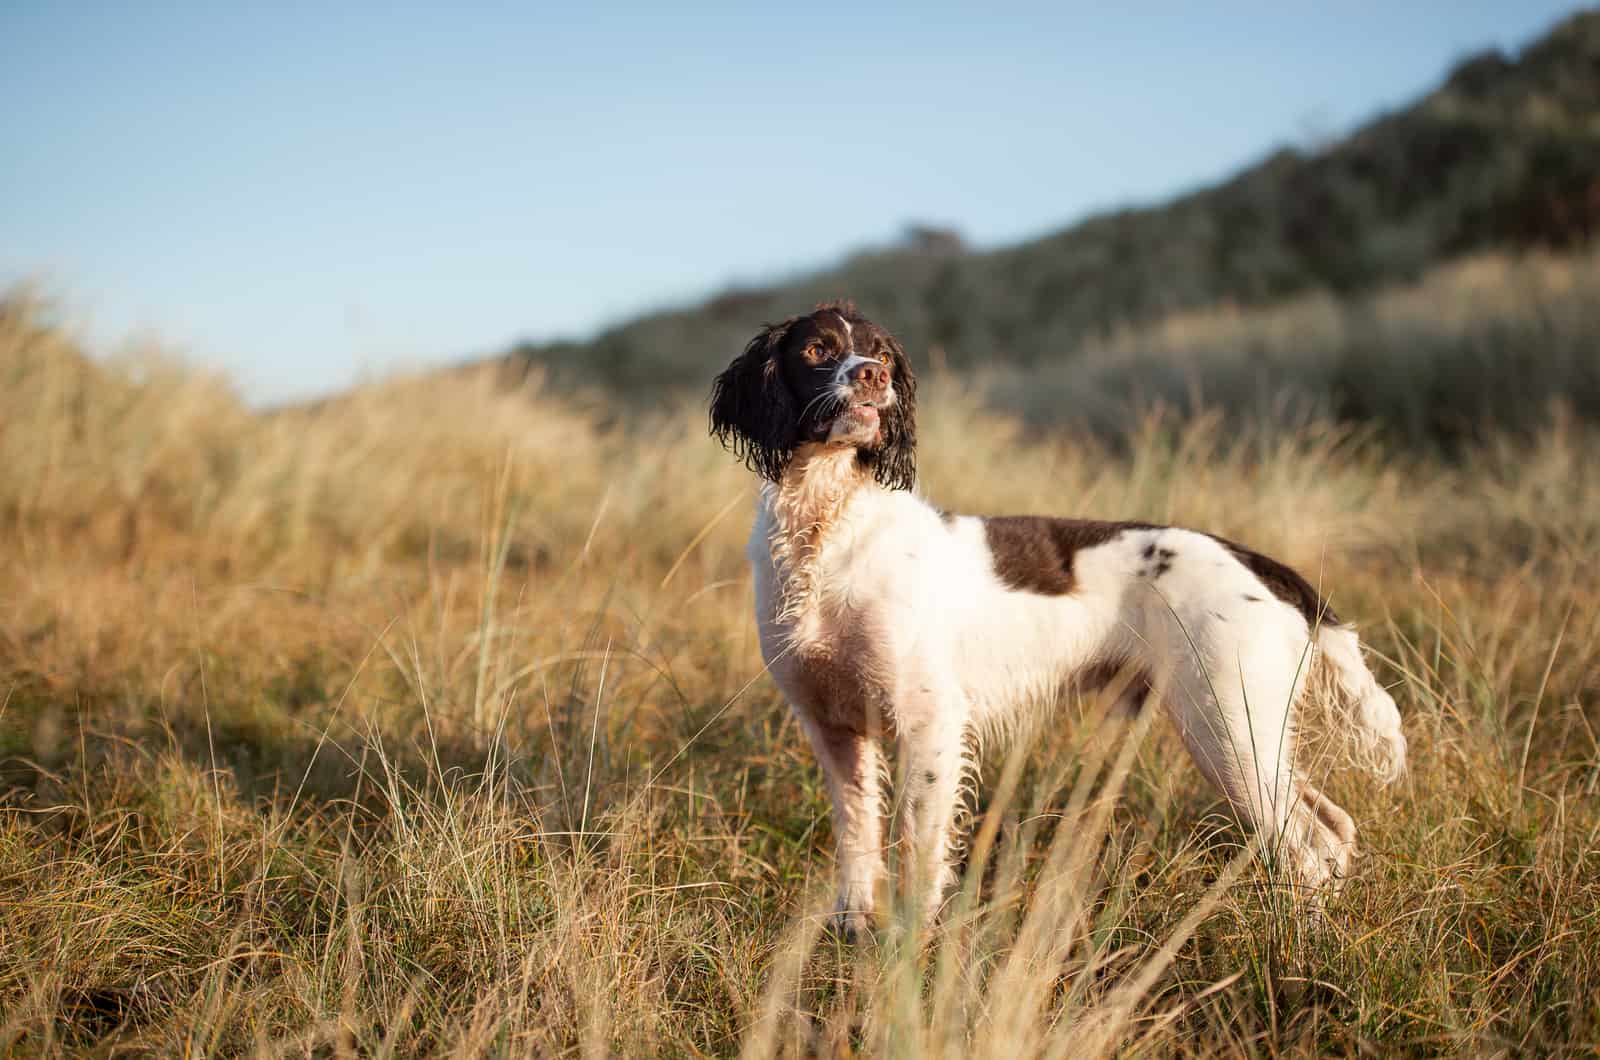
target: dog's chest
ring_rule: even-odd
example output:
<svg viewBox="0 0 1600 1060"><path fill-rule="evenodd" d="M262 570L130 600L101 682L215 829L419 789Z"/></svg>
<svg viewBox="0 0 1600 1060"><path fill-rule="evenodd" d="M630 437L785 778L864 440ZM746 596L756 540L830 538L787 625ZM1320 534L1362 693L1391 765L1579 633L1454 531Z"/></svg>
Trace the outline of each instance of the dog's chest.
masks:
<svg viewBox="0 0 1600 1060"><path fill-rule="evenodd" d="M895 637L904 634L909 621L899 593L907 550L888 515L891 499L867 492L850 505L836 508L830 521L802 515L787 522L826 531L788 536L774 529L786 524L770 510L764 511L753 532L749 553L756 573L756 608L764 656L786 697L796 709L823 724L880 732L892 729L891 711L895 686Z"/></svg>
<svg viewBox="0 0 1600 1060"><path fill-rule="evenodd" d="M883 638L874 631L870 615L846 604L835 607L819 607L816 613L798 615L794 620L773 623L774 636L763 645L775 676L791 704L821 723L857 731L892 732L891 671Z"/></svg>
<svg viewBox="0 0 1600 1060"><path fill-rule="evenodd" d="M825 549L800 578L785 577L767 555L757 556L757 616L763 655L790 704L820 723L860 731L889 732L893 669L882 589L861 578L854 557Z"/></svg>

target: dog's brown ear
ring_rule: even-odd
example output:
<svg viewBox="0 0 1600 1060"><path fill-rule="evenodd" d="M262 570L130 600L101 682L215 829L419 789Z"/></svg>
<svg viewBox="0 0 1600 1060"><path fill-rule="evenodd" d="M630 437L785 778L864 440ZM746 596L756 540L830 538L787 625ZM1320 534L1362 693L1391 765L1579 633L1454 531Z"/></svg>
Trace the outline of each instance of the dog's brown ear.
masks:
<svg viewBox="0 0 1600 1060"><path fill-rule="evenodd" d="M780 347L794 319L766 327L750 341L742 353L714 380L710 404L710 433L745 462L751 470L776 483L789 464L798 441L798 406L783 378L779 358Z"/></svg>
<svg viewBox="0 0 1600 1060"><path fill-rule="evenodd" d="M885 340L892 356L892 384L895 394L895 402L881 413L882 445L872 453L873 472L877 481L888 489L911 489L916 482L916 380L909 361L902 346L891 336L885 335Z"/></svg>

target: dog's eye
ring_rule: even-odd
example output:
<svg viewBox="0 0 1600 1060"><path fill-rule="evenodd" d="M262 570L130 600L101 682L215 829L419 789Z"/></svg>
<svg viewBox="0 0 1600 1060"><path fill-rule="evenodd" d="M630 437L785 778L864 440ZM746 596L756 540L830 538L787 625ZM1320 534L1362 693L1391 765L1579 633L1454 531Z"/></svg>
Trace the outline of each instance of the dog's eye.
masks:
<svg viewBox="0 0 1600 1060"><path fill-rule="evenodd" d="M882 363L887 364L891 363L891 354L885 349L880 349L875 355L877 360Z"/></svg>
<svg viewBox="0 0 1600 1060"><path fill-rule="evenodd" d="M825 357L826 353L822 343L818 342L812 342L805 347L804 352L805 358L809 361L816 361Z"/></svg>

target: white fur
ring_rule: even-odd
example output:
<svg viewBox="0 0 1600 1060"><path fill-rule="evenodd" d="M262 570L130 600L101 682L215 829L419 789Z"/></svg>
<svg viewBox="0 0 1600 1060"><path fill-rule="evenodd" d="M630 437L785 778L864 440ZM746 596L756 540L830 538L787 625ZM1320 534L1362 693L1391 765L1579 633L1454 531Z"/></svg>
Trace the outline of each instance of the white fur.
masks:
<svg viewBox="0 0 1600 1060"><path fill-rule="evenodd" d="M981 518L945 516L910 492L885 490L861 472L850 447L804 446L780 484L765 484L749 545L762 653L815 747L834 801L840 876L839 912L852 929L870 917L884 869L883 739L895 740L911 789L904 829L932 916L954 878L950 849L971 736L1010 731L1092 665L1125 660L1143 669L1201 771L1223 792L1243 820L1273 838L1292 879L1314 887L1346 873L1355 846L1352 820L1294 772L1295 708L1315 660L1331 668L1335 689L1356 708L1346 720L1378 771L1390 778L1404 768L1405 744L1393 702L1367 672L1355 634L1343 626L1310 627L1298 609L1277 599L1223 544L1183 528L1127 529L1105 543L1076 553L1070 594L1046 595L1009 588L995 573ZM1153 543L1173 554L1169 567L1150 577L1147 548Z"/></svg>
<svg viewBox="0 0 1600 1060"><path fill-rule="evenodd" d="M850 351L839 363L835 369L832 378L833 385L837 388L842 388L846 391L845 396L849 396L848 390L851 380L851 372L859 365L873 363L872 359L858 355L854 351Z"/></svg>

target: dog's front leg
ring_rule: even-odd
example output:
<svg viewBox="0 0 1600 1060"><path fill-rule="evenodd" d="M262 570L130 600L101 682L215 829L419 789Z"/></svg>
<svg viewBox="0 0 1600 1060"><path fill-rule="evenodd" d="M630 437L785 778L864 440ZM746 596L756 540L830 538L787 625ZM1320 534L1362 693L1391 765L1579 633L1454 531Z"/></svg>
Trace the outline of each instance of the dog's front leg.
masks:
<svg viewBox="0 0 1600 1060"><path fill-rule="evenodd" d="M952 845L965 760L966 715L963 699L946 686L931 684L917 687L917 693L901 706L900 755L905 767L904 838L909 848L902 872L909 870L912 894L918 898L925 923L933 923L956 877L952 859Z"/></svg>
<svg viewBox="0 0 1600 1060"><path fill-rule="evenodd" d="M823 724L801 717L827 781L832 803L839 891L834 911L835 926L850 938L872 926L877 885L884 875L882 765L882 753L876 739L852 728Z"/></svg>

